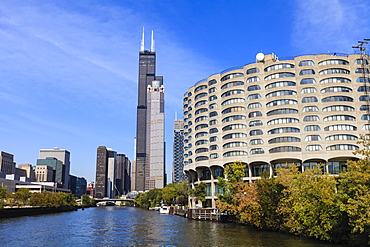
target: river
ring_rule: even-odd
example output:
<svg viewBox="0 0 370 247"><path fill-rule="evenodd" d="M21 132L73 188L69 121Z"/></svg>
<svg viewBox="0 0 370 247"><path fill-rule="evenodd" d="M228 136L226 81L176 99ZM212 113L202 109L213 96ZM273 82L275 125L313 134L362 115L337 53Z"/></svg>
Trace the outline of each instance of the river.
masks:
<svg viewBox="0 0 370 247"><path fill-rule="evenodd" d="M279 233L259 230L233 223L222 223L190 220L174 215L160 215L158 211L151 211L130 207L98 207L70 212L35 216L0 219L0 246L167 246L252 246L305 247L317 246L322 247L337 247L342 245L330 244L310 239Z"/></svg>

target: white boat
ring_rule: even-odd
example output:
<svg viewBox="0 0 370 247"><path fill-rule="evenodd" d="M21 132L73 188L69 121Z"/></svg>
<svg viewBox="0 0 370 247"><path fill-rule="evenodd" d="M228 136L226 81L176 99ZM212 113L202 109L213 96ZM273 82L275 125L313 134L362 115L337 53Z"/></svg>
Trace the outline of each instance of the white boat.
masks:
<svg viewBox="0 0 370 247"><path fill-rule="evenodd" d="M166 206L161 206L159 210L160 212L160 214L169 214L170 208Z"/></svg>

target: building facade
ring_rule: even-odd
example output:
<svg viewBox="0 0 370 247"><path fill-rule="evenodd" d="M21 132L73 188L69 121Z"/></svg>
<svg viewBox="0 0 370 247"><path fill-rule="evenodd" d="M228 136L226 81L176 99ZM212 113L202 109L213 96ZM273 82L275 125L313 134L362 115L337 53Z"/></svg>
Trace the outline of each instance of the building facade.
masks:
<svg viewBox="0 0 370 247"><path fill-rule="evenodd" d="M70 166L70 153L69 151L64 149L55 148L53 149L42 149L40 150L39 159L45 159L49 157L55 158L61 161L63 166L63 173L64 171L63 177L65 182L62 184L64 184L64 188L67 189L69 188L69 184Z"/></svg>
<svg viewBox="0 0 370 247"><path fill-rule="evenodd" d="M280 59L273 55L265 55L260 53L255 57L257 62L226 70L200 81L186 92L183 100L184 132L184 170L192 185L202 182L207 183L207 198L206 206L214 207L218 192L217 177L222 176L225 165L237 161L243 162L246 166L244 180L251 181L259 178L262 171L267 170L271 176L275 175L276 168L292 164L299 166L301 170L308 169L319 164L324 164L324 170L332 174L338 174L345 165L347 160L355 160L360 158L352 153L362 147L356 143L360 136L368 134L370 129L369 98L369 78L368 61L363 55L329 54L311 55Z"/></svg>
<svg viewBox="0 0 370 247"><path fill-rule="evenodd" d="M131 189L138 191L146 191L148 187L147 186L153 183L148 181L150 178L150 174L148 174L151 165L149 161L150 151L148 150L149 144L148 136L149 136L148 128L149 124L148 111L148 86L151 86L153 81L159 82L159 85L163 85L163 77L159 76L156 76L156 54L154 50L154 44L153 31L152 34L151 46L150 50L145 50L144 45L144 29L142 38L141 47L139 54L139 68L138 91L137 120L136 132L135 163L134 180L133 184L135 187Z"/></svg>
<svg viewBox="0 0 370 247"><path fill-rule="evenodd" d="M116 187L118 191L118 195L124 195L126 194L130 191L131 187L131 178L130 180L131 166L130 161L126 155L124 154L117 154L117 158L116 181Z"/></svg>
<svg viewBox="0 0 370 247"><path fill-rule="evenodd" d="M49 166L45 165L36 165L35 171L36 177L36 182L53 182L53 168Z"/></svg>
<svg viewBox="0 0 370 247"><path fill-rule="evenodd" d="M99 146L97 149L96 171L95 188L95 197L98 198L102 198L106 197L106 192L107 184L106 184L108 173L108 165L107 167L108 159L108 151L106 147L104 146Z"/></svg>
<svg viewBox="0 0 370 247"><path fill-rule="evenodd" d="M44 159L38 159L37 161L37 165L46 165L51 167L53 171L53 176L52 181L57 183L59 184L63 184L63 186L66 182L64 168L62 161L61 161L56 158L52 157L48 157Z"/></svg>
<svg viewBox="0 0 370 247"><path fill-rule="evenodd" d="M184 122L181 118L180 120L175 120L174 123L174 130L173 151L173 173L172 175L173 183L180 183L186 180L187 180L187 178L184 173Z"/></svg>
<svg viewBox="0 0 370 247"><path fill-rule="evenodd" d="M0 172L7 174L15 174L16 163L14 161L14 155L12 154L7 153L3 151L0 151Z"/></svg>

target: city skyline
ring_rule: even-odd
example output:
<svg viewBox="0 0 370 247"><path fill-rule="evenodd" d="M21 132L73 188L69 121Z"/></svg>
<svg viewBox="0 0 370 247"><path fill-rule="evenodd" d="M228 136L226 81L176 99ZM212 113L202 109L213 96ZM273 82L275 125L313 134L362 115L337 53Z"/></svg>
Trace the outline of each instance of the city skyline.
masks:
<svg viewBox="0 0 370 247"><path fill-rule="evenodd" d="M156 30L157 73L166 77L166 171L170 174L172 162L173 121L176 112L182 113L182 95L198 81L224 69L255 62L255 55L261 51L266 54L274 53L281 57L311 53L316 54L330 52L353 53L351 47L369 34L370 22L366 17L370 4L363 1L332 1L328 2L314 1L288 1L256 3L234 1L228 2L221 1L192 3L185 1L175 2L137 1L111 1L101 4L91 1L76 4L72 1L51 2L19 1L3 1L1 8L0 35L1 82L0 101L2 105L0 135L7 141L1 145L0 150L13 154L16 164L36 163L40 149L58 147L69 150L71 154L71 174L77 174L93 182L95 178L96 147L104 145L127 155L133 161L136 115L138 63L142 25L147 29L145 34L148 38L152 29Z"/></svg>

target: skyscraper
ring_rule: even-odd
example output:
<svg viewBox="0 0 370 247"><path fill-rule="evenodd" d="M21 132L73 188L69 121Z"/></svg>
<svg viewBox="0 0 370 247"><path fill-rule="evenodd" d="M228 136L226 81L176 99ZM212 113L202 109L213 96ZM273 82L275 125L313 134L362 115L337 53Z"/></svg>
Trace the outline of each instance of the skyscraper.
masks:
<svg viewBox="0 0 370 247"><path fill-rule="evenodd" d="M173 182L176 183L180 183L187 179L187 178L184 173L183 169L184 165L183 163L184 157L183 158L184 152L183 148L184 146L183 142L184 140L184 122L181 118L180 120L175 120L174 123L174 131L173 152Z"/></svg>
<svg viewBox="0 0 370 247"><path fill-rule="evenodd" d="M135 179L134 183L135 187L131 189L138 191L143 191L148 190L147 184L148 185L153 183L148 181L148 179L152 179L151 173L154 166L151 166L150 159L150 154L149 135L148 131L149 126L152 126L151 131L157 132L152 125L149 124L151 118L148 108L148 86L153 86L153 80L159 89L163 84L163 77L155 75L156 59L156 54L154 51L154 38L152 30L151 49L149 50L145 50L144 45L144 28L143 30L141 48L139 54L139 68L138 91L137 121L136 137L135 168L134 172L135 176L133 179ZM160 109L164 115L164 99L160 104ZM163 168L164 166L164 158L163 160Z"/></svg>

